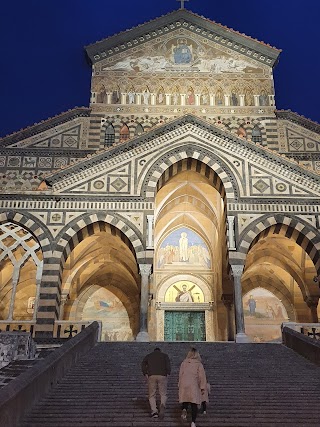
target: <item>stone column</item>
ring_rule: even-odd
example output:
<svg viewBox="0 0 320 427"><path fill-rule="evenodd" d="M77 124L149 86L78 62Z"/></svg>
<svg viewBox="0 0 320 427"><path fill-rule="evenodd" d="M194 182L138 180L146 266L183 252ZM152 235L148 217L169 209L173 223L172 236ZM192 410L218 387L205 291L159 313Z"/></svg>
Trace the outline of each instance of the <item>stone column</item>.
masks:
<svg viewBox="0 0 320 427"><path fill-rule="evenodd" d="M260 104L259 99L259 95L254 95L254 106L259 106Z"/></svg>
<svg viewBox="0 0 320 427"><path fill-rule="evenodd" d="M318 323L318 316L317 312L318 302L319 298L316 296L308 296L305 301L309 308L311 313L311 322L314 323Z"/></svg>
<svg viewBox="0 0 320 427"><path fill-rule="evenodd" d="M153 235L153 231L154 215L147 215L147 249L152 249L154 248Z"/></svg>
<svg viewBox="0 0 320 427"><path fill-rule="evenodd" d="M234 281L234 296L235 312L236 332L236 336L235 341L238 343L248 343L249 339L245 333L243 308L242 293L241 276L243 272L243 265L231 265Z"/></svg>
<svg viewBox="0 0 320 427"><path fill-rule="evenodd" d="M269 105L271 106L275 106L275 95L268 95L269 101Z"/></svg>
<svg viewBox="0 0 320 427"><path fill-rule="evenodd" d="M234 325L232 313L233 314L234 299L232 294L223 294L222 296L222 300L227 310L227 329L228 341L234 341L234 330L233 323Z"/></svg>
<svg viewBox="0 0 320 427"><path fill-rule="evenodd" d="M240 105L241 106L245 106L245 95L239 95Z"/></svg>
<svg viewBox="0 0 320 427"><path fill-rule="evenodd" d="M140 273L141 277L141 285L140 308L140 330L136 338L136 341L145 342L149 342L150 340L147 329L148 311L148 304L149 284L149 280L152 264L139 264Z"/></svg>
<svg viewBox="0 0 320 427"><path fill-rule="evenodd" d="M171 94L165 94L165 101L166 105L170 105Z"/></svg>
<svg viewBox="0 0 320 427"><path fill-rule="evenodd" d="M151 105L155 105L156 103L156 95L155 93L151 93L150 96L150 101Z"/></svg>
<svg viewBox="0 0 320 427"><path fill-rule="evenodd" d="M11 298L9 307L8 320L13 320L13 316L15 300L17 286L19 281L20 273L20 266L16 264L14 266L12 278L12 285Z"/></svg>
<svg viewBox="0 0 320 427"><path fill-rule="evenodd" d="M107 93L107 104L110 105L111 103L111 98L112 100L111 96L112 98L112 93L110 92L111 93Z"/></svg>
<svg viewBox="0 0 320 427"><path fill-rule="evenodd" d="M215 95L214 94L210 94L209 99L210 97L210 106L214 106L215 104Z"/></svg>
<svg viewBox="0 0 320 427"><path fill-rule="evenodd" d="M201 102L200 100L201 94L195 94L195 104L196 106L200 106Z"/></svg>
<svg viewBox="0 0 320 427"><path fill-rule="evenodd" d="M186 105L186 94L181 94L181 105L184 106Z"/></svg>
<svg viewBox="0 0 320 427"><path fill-rule="evenodd" d="M236 250L235 241L235 231L234 227L235 221L235 217L233 216L227 216L228 226L228 245L230 250Z"/></svg>
<svg viewBox="0 0 320 427"><path fill-rule="evenodd" d="M121 93L121 104L125 105L126 103L127 105L127 93Z"/></svg>
<svg viewBox="0 0 320 427"><path fill-rule="evenodd" d="M225 101L225 106L230 106L230 99L231 95L224 95Z"/></svg>
<svg viewBox="0 0 320 427"><path fill-rule="evenodd" d="M69 298L69 294L62 294L61 297L60 302L59 319L59 320L63 320L64 314L64 312L65 306Z"/></svg>
<svg viewBox="0 0 320 427"><path fill-rule="evenodd" d="M136 103L137 105L141 105L141 93L136 93Z"/></svg>

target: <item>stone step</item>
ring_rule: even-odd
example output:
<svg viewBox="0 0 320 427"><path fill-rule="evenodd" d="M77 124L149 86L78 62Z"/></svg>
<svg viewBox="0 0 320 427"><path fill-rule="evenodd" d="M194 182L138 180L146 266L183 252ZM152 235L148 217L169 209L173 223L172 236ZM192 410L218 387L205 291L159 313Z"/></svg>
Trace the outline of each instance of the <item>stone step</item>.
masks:
<svg viewBox="0 0 320 427"><path fill-rule="evenodd" d="M189 427L190 423L181 424L178 397L178 374L180 365L191 343L100 343L77 363L52 391L39 402L21 424L22 427L40 426L57 427L94 427L98 426L129 427ZM319 396L320 384L320 371L316 366L279 344L247 344L243 345L228 343L195 343L200 351L212 389L207 415L199 415L196 427L231 426L255 426L320 426ZM169 379L166 415L164 420L150 419L146 380L141 373L141 361L144 355L153 350L157 346L169 354L173 371Z"/></svg>

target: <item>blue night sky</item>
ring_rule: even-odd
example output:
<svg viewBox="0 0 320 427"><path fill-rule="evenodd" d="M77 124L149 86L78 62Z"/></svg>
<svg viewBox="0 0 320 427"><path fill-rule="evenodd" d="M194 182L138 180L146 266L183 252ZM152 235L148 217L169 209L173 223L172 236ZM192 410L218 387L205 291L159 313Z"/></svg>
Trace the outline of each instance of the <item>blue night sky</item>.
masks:
<svg viewBox="0 0 320 427"><path fill-rule="evenodd" d="M133 27L170 12L180 6L175 0L122 0L118 1L104 0L12 0L1 4L0 17L1 57L0 56L1 112L0 137L75 107L89 105L90 80L91 67L87 64L83 47L114 34ZM320 111L318 104L320 97L320 79L319 30L320 0L283 0L264 2L256 0L229 0L224 2L213 0L190 0L186 5L187 9L283 50L280 56L280 61L275 70L276 104L278 109L289 109L316 121L320 122Z"/></svg>

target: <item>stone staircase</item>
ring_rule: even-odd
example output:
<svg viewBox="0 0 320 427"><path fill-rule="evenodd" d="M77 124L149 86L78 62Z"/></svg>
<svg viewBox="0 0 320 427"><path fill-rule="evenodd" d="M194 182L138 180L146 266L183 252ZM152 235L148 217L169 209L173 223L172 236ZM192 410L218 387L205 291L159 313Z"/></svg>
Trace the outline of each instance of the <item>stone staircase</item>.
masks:
<svg viewBox="0 0 320 427"><path fill-rule="evenodd" d="M49 395L45 396L21 422L21 427L95 427L102 426L125 427L156 427L190 426L190 415L186 424L181 422L177 387L179 367L191 343L133 343L99 343L75 365ZM212 392L206 415L198 415L197 427L235 426L320 426L320 368L280 344L194 343L201 353ZM146 382L141 373L140 364L143 356L158 346L170 355L173 371L169 379L167 408L164 420L151 419L147 396Z"/></svg>

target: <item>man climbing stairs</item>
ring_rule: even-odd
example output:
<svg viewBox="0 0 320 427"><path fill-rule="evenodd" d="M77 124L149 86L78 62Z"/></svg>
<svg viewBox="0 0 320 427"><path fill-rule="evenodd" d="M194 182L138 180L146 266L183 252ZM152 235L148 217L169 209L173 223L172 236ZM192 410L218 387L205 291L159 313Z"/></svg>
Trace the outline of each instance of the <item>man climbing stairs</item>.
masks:
<svg viewBox="0 0 320 427"><path fill-rule="evenodd" d="M181 412L178 400L178 374L180 365L192 343L154 343L113 343L99 343L78 362L49 394L43 398L21 422L21 427L96 427L100 426L125 427L162 427L181 426ZM211 384L211 395L206 415L199 415L196 423L197 427L229 426L309 426L320 427L320 368L280 344L195 343L202 357L208 380ZM168 400L164 420L151 419L147 393L146 381L141 372L141 361L146 354L153 350L157 345L170 356L172 367L172 372L168 384ZM189 417L185 426L190 426Z"/></svg>

